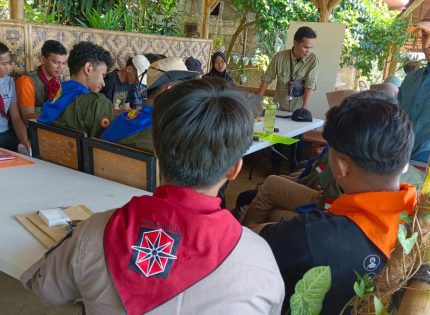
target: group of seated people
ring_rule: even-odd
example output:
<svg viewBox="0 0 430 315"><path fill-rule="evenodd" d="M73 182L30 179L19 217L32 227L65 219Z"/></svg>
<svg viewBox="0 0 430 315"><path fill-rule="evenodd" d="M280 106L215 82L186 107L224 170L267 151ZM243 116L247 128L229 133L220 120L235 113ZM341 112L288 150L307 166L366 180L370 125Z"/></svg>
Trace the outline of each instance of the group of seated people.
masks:
<svg viewBox="0 0 430 315"><path fill-rule="evenodd" d="M400 215L405 211L412 216L416 203L416 190L413 185L400 182L409 162L414 142L413 125L407 114L393 98L381 92L371 91L355 93L327 112L323 135L328 145L318 158L304 165L304 171L290 177L270 176L252 197L242 222L250 228L241 225L227 209L222 209L218 192L225 183L236 178L242 167L242 157L253 142L255 100L235 88L222 68L216 68L225 60L223 54L213 57L214 70L204 79L198 79L202 72L189 70L180 58L172 57L150 62L143 71L144 59L136 56L122 69L117 71L115 81L144 84L146 75L146 98L139 107L125 111L114 117L114 105L100 91L107 86L104 79L113 63L109 52L90 42L81 42L73 47L68 56L70 81L50 85L45 94L56 95L44 103L38 121L84 131L91 136L153 151L158 159L162 183L151 196L135 197L119 209L94 214L69 234L22 275L21 280L25 287L30 288L47 303L64 304L82 301L88 314L284 314L289 308L295 285L311 267L328 265L331 270L331 286L324 300L321 314L339 314L343 307L354 295L355 273L374 275L382 270L396 244ZM6 106L12 120L21 119L22 131L14 125L19 141L24 144L25 124L17 107ZM305 177L324 171L333 190L321 185L319 175L306 187ZM9 63L0 49L0 87L5 86L3 67ZM327 199L332 199L326 208Z"/></svg>
<svg viewBox="0 0 430 315"><path fill-rule="evenodd" d="M191 56L184 61L180 58L149 53L144 55L137 55L128 59L124 68L110 71L114 63L111 54L102 47L90 42L81 42L75 45L67 57L67 50L59 41L47 40L41 50L40 65L37 70L20 76L15 81L9 76L10 54L7 46L0 42L0 55L3 67L0 76L1 81L5 82L0 89L4 103L4 113L0 130L0 146L16 151L18 142L29 149L30 145L26 132L26 125L31 118L38 118L38 122L84 131L90 136L120 143L144 150L153 151L153 146L150 135L151 116L153 102L160 93L181 81L201 77L203 73L201 62ZM226 56L220 52L212 57L212 70L202 77L220 77L233 83L233 79L226 72ZM65 68L66 58L71 80L59 82ZM7 115L10 111L10 120Z"/></svg>

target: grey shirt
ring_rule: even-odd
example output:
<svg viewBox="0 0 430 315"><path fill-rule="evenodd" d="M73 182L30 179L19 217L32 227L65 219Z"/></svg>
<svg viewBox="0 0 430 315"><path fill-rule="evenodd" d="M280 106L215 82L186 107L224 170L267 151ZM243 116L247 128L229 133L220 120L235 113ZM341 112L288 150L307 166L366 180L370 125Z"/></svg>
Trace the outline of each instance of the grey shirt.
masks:
<svg viewBox="0 0 430 315"><path fill-rule="evenodd" d="M219 267L206 277L170 300L153 310L148 314L280 314L284 295L284 284L272 252L265 241L247 228L243 228L242 237L233 251ZM106 225L113 211L95 214L75 230L72 236L64 240L62 244L48 254L46 258L42 258L21 275L21 282L26 288L30 288L47 303L56 304L68 304L80 299L85 303L85 310L87 314L125 314L125 310L117 293L106 265L103 247L103 236Z"/></svg>
<svg viewBox="0 0 430 315"><path fill-rule="evenodd" d="M0 92L5 106L5 110L7 113L9 109L11 104L17 102L17 98L16 93L14 81L10 76L3 76L5 77L0 77ZM5 132L9 129L8 121L9 120L1 115L0 116L0 133Z"/></svg>

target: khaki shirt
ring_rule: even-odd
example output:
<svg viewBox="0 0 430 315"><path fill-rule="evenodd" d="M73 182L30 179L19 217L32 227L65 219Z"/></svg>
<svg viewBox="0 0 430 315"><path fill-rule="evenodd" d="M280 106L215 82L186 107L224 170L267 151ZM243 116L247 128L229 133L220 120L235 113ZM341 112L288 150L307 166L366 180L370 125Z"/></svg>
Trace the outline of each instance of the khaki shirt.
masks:
<svg viewBox="0 0 430 315"><path fill-rule="evenodd" d="M80 95L74 99L57 119L53 121L53 124L60 127L65 127L83 131L87 133L88 136L93 137L99 137L102 132L109 126L114 116L113 104L102 94L98 93L91 93L89 94L84 94Z"/></svg>
<svg viewBox="0 0 430 315"><path fill-rule="evenodd" d="M294 58L290 49L277 53L273 58L267 70L260 80L269 84L276 78L277 80L274 100L280 103L280 109L288 111L293 111L303 106L303 97L294 97L289 103L288 98L288 83L290 80L291 73L290 69L290 55L292 60L293 71L292 80L304 80L304 87L315 90L319 63L318 59L314 53L312 53L304 59L299 60Z"/></svg>
<svg viewBox="0 0 430 315"><path fill-rule="evenodd" d="M228 314L251 314L280 314L284 297L284 284L274 257L269 246L261 237L244 227L242 233L241 238L232 252L219 267L207 276L170 300L151 311L147 314ZM56 248L52 250L21 275L21 282L26 288L30 288L47 303L59 305L72 303L79 299L84 302L86 314L90 315L99 314L125 314L125 310L113 284L105 260L103 245L103 239L105 227L113 211L109 211L95 214L85 222L79 225L75 231Z"/></svg>

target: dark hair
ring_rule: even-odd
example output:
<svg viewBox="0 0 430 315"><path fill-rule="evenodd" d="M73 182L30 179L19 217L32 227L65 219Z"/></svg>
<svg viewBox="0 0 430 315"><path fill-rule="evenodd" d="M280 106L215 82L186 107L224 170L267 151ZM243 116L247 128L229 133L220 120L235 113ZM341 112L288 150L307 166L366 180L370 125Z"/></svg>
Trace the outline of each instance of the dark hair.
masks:
<svg viewBox="0 0 430 315"><path fill-rule="evenodd" d="M317 36L315 32L312 28L305 26L298 28L294 36L294 40L298 42L302 42L303 40L303 38L307 38L312 39L316 38Z"/></svg>
<svg viewBox="0 0 430 315"><path fill-rule="evenodd" d="M324 127L323 136L333 149L348 156L363 170L380 175L398 175L409 161L414 142L414 136L412 124L406 112L388 98L385 99L369 96L360 92L345 99L340 106L336 106L330 109L327 114L327 119Z"/></svg>
<svg viewBox="0 0 430 315"><path fill-rule="evenodd" d="M45 41L41 49L42 56L47 57L52 53L53 54L63 55L67 55L67 51L63 44L55 40L49 40Z"/></svg>
<svg viewBox="0 0 430 315"><path fill-rule="evenodd" d="M133 63L133 57L129 57L127 60L126 64L126 68L128 66L133 66L135 69L135 67Z"/></svg>
<svg viewBox="0 0 430 315"><path fill-rule="evenodd" d="M252 108L247 98L224 80L216 78L209 78L205 80L192 80L183 82L164 92L157 98L154 105L152 130L156 155L159 159L160 170L165 179L172 184L188 187L205 187L213 185L223 177L227 172L243 155L252 143L253 127L253 117Z"/></svg>
<svg viewBox="0 0 430 315"><path fill-rule="evenodd" d="M407 74L408 74L419 68L420 66L419 62L415 61L409 61L404 64L403 69L406 75Z"/></svg>
<svg viewBox="0 0 430 315"><path fill-rule="evenodd" d="M105 63L109 71L113 64L113 60L109 51L106 50L100 46L87 41L83 41L74 45L68 57L67 63L69 68L70 74L77 74L86 63L90 62L94 67L103 62Z"/></svg>
<svg viewBox="0 0 430 315"><path fill-rule="evenodd" d="M4 43L0 42L0 55L7 53L10 51L8 47Z"/></svg>
<svg viewBox="0 0 430 315"><path fill-rule="evenodd" d="M143 55L146 57L150 64L159 60L167 58L165 57L167 56L160 54L158 54L148 53Z"/></svg>

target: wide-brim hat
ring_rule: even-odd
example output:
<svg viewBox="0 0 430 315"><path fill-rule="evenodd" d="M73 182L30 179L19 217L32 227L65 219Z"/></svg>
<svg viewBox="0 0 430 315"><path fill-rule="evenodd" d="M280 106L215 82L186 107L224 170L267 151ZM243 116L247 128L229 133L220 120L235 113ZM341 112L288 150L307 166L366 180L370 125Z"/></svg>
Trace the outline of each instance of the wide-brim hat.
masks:
<svg viewBox="0 0 430 315"><path fill-rule="evenodd" d="M133 67L134 66L135 67L137 71L137 75L139 80L142 84L147 85L147 79L146 72L150 64L147 58L143 55L137 55L132 58Z"/></svg>
<svg viewBox="0 0 430 315"><path fill-rule="evenodd" d="M411 26L406 30L411 33L420 30L427 32L425 33L430 33L430 20L424 20L426 21L421 21Z"/></svg>
<svg viewBox="0 0 430 315"><path fill-rule="evenodd" d="M200 75L198 72L188 70L184 62L181 58L175 57L169 57L157 61L151 64L150 65L147 71L147 80L148 86L146 90L151 90L159 87L167 83L179 80L190 79Z"/></svg>

